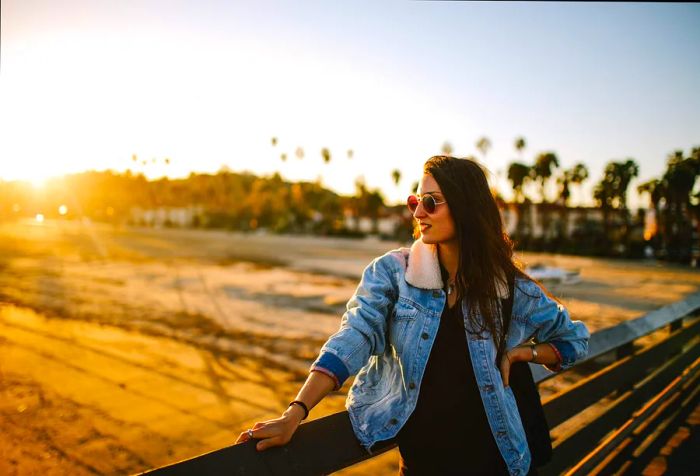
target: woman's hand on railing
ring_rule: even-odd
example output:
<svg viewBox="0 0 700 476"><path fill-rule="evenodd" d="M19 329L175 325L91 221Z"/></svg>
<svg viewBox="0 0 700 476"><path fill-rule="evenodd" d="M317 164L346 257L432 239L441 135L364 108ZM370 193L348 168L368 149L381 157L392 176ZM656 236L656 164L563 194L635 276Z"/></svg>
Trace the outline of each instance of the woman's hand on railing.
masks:
<svg viewBox="0 0 700 476"><path fill-rule="evenodd" d="M257 422L252 428L252 439L260 440L256 445L256 450L261 451L271 447L284 445L289 442L304 417L304 411L299 405L291 405L283 414L281 417L263 422ZM236 441L236 444L242 443L248 441L251 437L248 430L241 433Z"/></svg>

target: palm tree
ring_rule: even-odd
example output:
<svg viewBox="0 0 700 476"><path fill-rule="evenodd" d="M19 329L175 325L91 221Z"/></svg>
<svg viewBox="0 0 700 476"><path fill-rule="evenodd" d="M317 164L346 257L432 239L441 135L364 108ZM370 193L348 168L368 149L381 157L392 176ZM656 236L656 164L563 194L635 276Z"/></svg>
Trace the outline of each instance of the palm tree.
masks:
<svg viewBox="0 0 700 476"><path fill-rule="evenodd" d="M659 179L655 178L648 181L638 185L637 190L639 194L649 193L649 203L651 208L658 212L659 203L662 197L661 193L662 191L661 183L662 183Z"/></svg>
<svg viewBox="0 0 700 476"><path fill-rule="evenodd" d="M507 174L508 178L512 185L514 193L514 197L516 204L518 216L516 227L516 232L518 239L522 240L524 231L529 234L529 206L525 205L526 198L523 192L523 187L530 176L530 167L524 164L518 162L514 162L509 165Z"/></svg>
<svg viewBox="0 0 700 476"><path fill-rule="evenodd" d="M394 169L392 172L392 177L393 181L397 187L399 185L401 178L401 171L398 169Z"/></svg>
<svg viewBox="0 0 700 476"><path fill-rule="evenodd" d="M570 169L565 170L562 175L558 180L560 187L559 200L564 207L568 206L568 201L570 197L570 185L573 184L581 185L588 177L588 170L584 163L578 163Z"/></svg>
<svg viewBox="0 0 700 476"><path fill-rule="evenodd" d="M546 241L550 233L550 219L546 204L547 202L545 189L547 181L552 177L554 170L560 165L557 156L552 152L545 152L540 154L536 157L535 162L530 171L530 175L533 180L540 182L541 198L541 202L540 209L542 213L542 223L543 235Z"/></svg>
<svg viewBox="0 0 700 476"><path fill-rule="evenodd" d="M477 140L476 145L477 148L480 152L484 160L488 152L492 145L490 140L485 136L483 136Z"/></svg>
<svg viewBox="0 0 700 476"><path fill-rule="evenodd" d="M323 149L322 147L321 153L324 163L327 164L331 161L331 155L329 149L324 147Z"/></svg>
<svg viewBox="0 0 700 476"><path fill-rule="evenodd" d="M441 150L443 154L443 155L450 156L451 156L453 152L453 148L451 144L450 143L446 141L442 146Z"/></svg>
<svg viewBox="0 0 700 476"><path fill-rule="evenodd" d="M558 182L560 186L559 198L560 206L560 224L558 232L558 236L561 238L566 238L567 231L570 191L570 186L573 182L579 185L588 178L588 171L586 167L583 163L578 163L570 169L565 170L559 178Z"/></svg>
<svg viewBox="0 0 700 476"><path fill-rule="evenodd" d="M603 225L604 239L608 242L610 231L610 211L613 207L614 192L612 183L608 180L606 180L606 176L604 173L604 178L596 186L593 191L593 196L603 213Z"/></svg>
<svg viewBox="0 0 700 476"><path fill-rule="evenodd" d="M620 203L620 209L627 210L627 190L632 179L638 176L639 172L639 165L633 160L635 159L628 158L625 162L615 163L615 167L617 190L617 197Z"/></svg>
<svg viewBox="0 0 700 476"><path fill-rule="evenodd" d="M518 203L522 203L525 198L523 191L523 187L530 176L530 167L522 163L514 162L509 165L507 175L508 179L511 183L513 188L515 201Z"/></svg>
<svg viewBox="0 0 700 476"><path fill-rule="evenodd" d="M605 239L609 241L610 223L610 211L614 209L620 210L623 216L624 224L622 235L623 242L627 247L629 236L629 217L626 202L627 189L632 179L638 175L639 171L639 167L633 159L628 158L623 162L609 162L605 168L603 178L594 191L594 197L603 211Z"/></svg>
<svg viewBox="0 0 700 476"><path fill-rule="evenodd" d="M384 200L382 195L379 190L375 189L375 190L370 191L366 198L365 202L366 210L372 221L372 234L378 234L379 230L378 224L379 222L379 216L381 208L384 206Z"/></svg>
<svg viewBox="0 0 700 476"><path fill-rule="evenodd" d="M526 145L526 141L524 137L520 136L515 139L514 146L516 150L522 159L522 151L525 149Z"/></svg>
<svg viewBox="0 0 700 476"><path fill-rule="evenodd" d="M577 185L579 189L580 189L583 182L589 178L589 172L585 164L581 163L577 163L571 170L570 178L570 182Z"/></svg>
<svg viewBox="0 0 700 476"><path fill-rule="evenodd" d="M355 232L359 232L361 215L365 208L364 203L367 192L364 176L358 176L354 182L355 188L355 195L352 199L354 220Z"/></svg>
<svg viewBox="0 0 700 476"><path fill-rule="evenodd" d="M559 162L557 156L552 152L545 152L538 155L533 166L530 171L532 179L540 182L541 196L542 203L546 202L545 186L548 179L552 176L555 169L559 167Z"/></svg>
<svg viewBox="0 0 700 476"><path fill-rule="evenodd" d="M663 177L663 186L665 204L665 226L667 250L672 258L686 261L692 258L692 215L695 214L697 219L698 205L693 206L691 199L697 200L698 194L693 197L691 195L700 174L700 148L694 148L689 157L684 158L682 151L677 151L669 156L667 164L667 169Z"/></svg>

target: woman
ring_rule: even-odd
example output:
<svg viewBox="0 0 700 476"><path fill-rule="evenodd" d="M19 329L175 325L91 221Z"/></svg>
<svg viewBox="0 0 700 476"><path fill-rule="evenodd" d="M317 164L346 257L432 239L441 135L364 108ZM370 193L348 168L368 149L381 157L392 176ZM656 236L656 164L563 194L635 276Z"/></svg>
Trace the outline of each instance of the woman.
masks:
<svg viewBox="0 0 700 476"><path fill-rule="evenodd" d="M523 476L531 472L531 457L514 397L508 383L510 364L517 361L537 362L556 370L567 368L586 355L589 334L583 323L570 320L568 312L514 264L512 244L503 230L500 215L483 170L472 160L437 155L426 162L418 196L409 197L408 204L420 229L420 238L408 249L395 250L373 261L366 269L341 321L340 329L323 346L301 391L280 418L261 423L239 436L239 442L255 437L258 451L287 443L310 409L332 390L338 390L349 376L357 374L345 403L356 437L369 452L376 442L396 437L401 454L401 475L438 474L506 474ZM509 281L514 283L512 316L507 335L502 332L501 299L508 298ZM500 362L496 362L499 348L506 349Z"/></svg>

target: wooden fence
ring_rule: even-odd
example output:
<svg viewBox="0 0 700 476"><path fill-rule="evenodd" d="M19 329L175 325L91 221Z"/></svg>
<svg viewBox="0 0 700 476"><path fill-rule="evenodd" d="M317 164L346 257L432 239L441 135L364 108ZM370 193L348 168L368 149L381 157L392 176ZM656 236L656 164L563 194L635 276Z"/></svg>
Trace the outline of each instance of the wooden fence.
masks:
<svg viewBox="0 0 700 476"><path fill-rule="evenodd" d="M553 460L539 471L544 475L562 474L579 475L601 472L608 474L621 470L637 474L658 451L660 446L697 404L699 395L698 372L700 365L700 318L696 316L700 306L700 291L681 301L649 313L639 318L593 333L589 343L589 354L585 361L578 364L590 367L592 374L562 392L543 400L543 405L550 428L554 429L574 416L583 420L568 431L555 432L558 436L553 442ZM252 441L225 448L145 473L153 476L198 475L256 475L267 476L290 475L300 476L329 474L392 449L396 444L390 440L376 444L370 453L360 446L353 433L347 412L341 412L300 425L289 445L257 452ZM668 333L654 344L643 348L635 343L640 337L666 329ZM532 366L533 373L538 383L554 376L541 366Z"/></svg>

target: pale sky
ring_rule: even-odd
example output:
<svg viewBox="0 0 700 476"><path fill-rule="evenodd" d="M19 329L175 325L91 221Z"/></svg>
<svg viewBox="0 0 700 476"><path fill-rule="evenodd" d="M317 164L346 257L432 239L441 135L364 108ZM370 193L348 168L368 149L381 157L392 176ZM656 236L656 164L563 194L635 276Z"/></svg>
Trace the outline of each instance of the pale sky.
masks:
<svg viewBox="0 0 700 476"><path fill-rule="evenodd" d="M521 134L528 142L522 161L530 164L539 152L554 150L565 168L582 160L590 169L589 189L599 180L606 162L632 157L641 165L640 181L661 175L668 153L700 145L700 4L521 3L354 1L263 2L144 0L5 0L1 3L0 124L0 179L42 179L49 176L92 169L137 170L152 175L186 176L190 171L215 172L224 164L233 170L267 174L278 170L290 180L321 178L324 184L342 193L352 193L354 180L362 174L369 186L380 186L391 201L402 201L420 175L423 162L449 140L456 156L479 155L474 142L485 134L494 145L483 161L494 174L503 173L508 163L518 158L512 143ZM398 167L404 176L398 188L391 182L391 171ZM159 164L133 167L132 154ZM322 164L321 147L331 149L331 165ZM298 145L306 150L303 162L293 157ZM354 159L347 159L346 150L354 150Z"/></svg>

